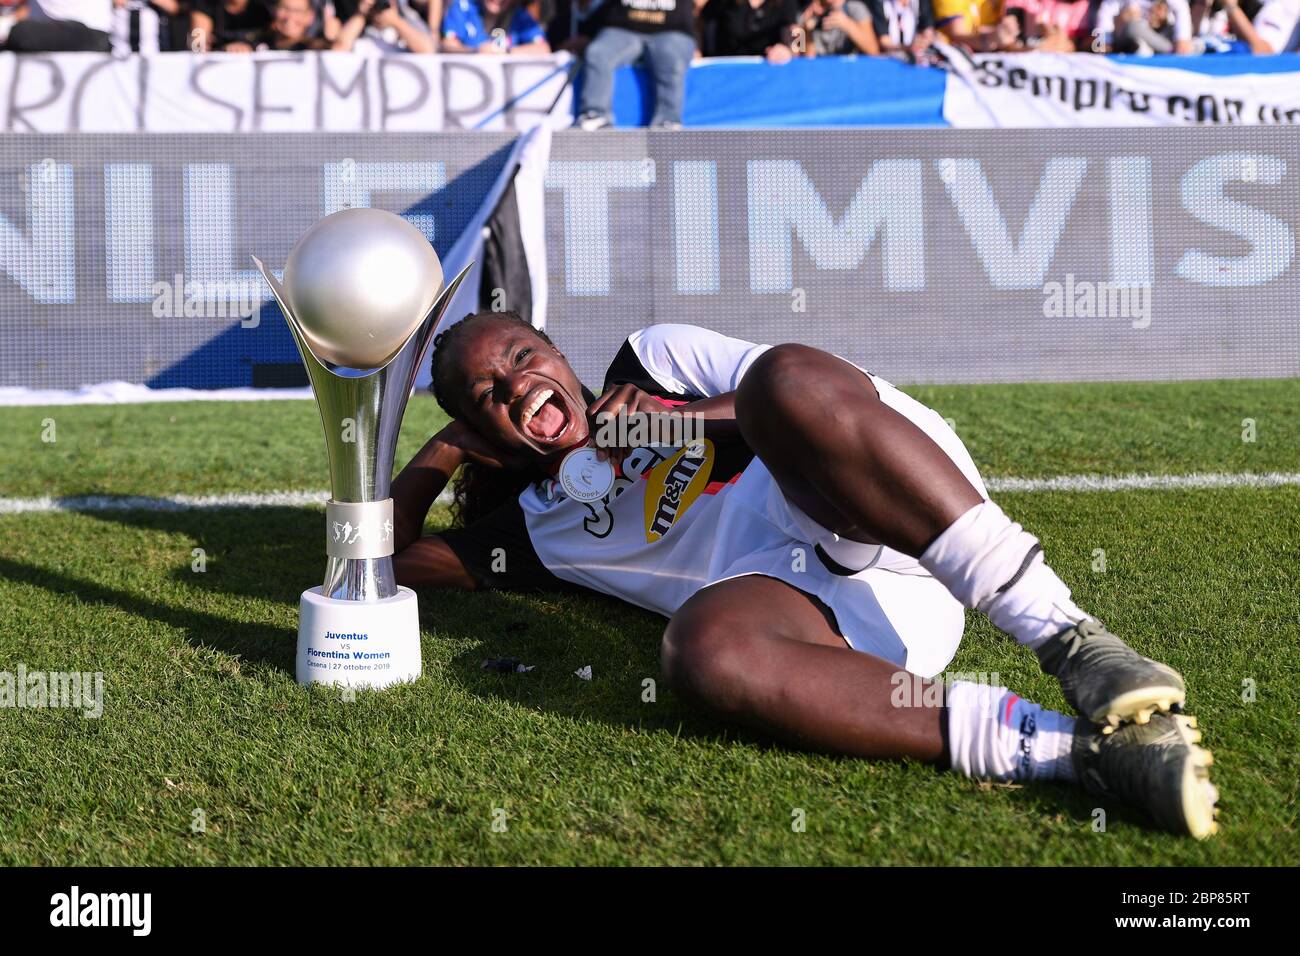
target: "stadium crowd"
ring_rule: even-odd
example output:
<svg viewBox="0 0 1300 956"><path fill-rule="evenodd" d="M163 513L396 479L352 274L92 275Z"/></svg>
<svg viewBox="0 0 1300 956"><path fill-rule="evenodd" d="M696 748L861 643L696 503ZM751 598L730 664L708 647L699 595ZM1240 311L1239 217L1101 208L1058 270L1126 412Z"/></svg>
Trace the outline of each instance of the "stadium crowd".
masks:
<svg viewBox="0 0 1300 956"><path fill-rule="evenodd" d="M11 52L95 51L120 53L178 51L244 53L260 50L334 50L372 53L433 52L514 55L566 50L582 57L585 65L577 125L589 130L608 125L613 76L618 67L644 59L655 77L656 105L651 126L680 126L685 72L693 58L721 56L756 56L778 65L797 58L846 55L887 56L926 64L936 39L977 52L1199 53L1225 51L1265 54L1300 51L1300 0L0 0L0 43Z"/></svg>

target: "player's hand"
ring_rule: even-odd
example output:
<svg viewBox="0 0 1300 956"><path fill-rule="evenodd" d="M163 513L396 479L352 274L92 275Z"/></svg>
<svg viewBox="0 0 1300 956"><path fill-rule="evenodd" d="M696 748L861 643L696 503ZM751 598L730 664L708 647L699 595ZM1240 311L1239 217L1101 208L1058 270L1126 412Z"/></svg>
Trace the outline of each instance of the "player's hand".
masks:
<svg viewBox="0 0 1300 956"><path fill-rule="evenodd" d="M498 452L490 443L471 428L463 423L453 420L438 433L435 437L444 443L461 451L466 460L489 467L496 468L504 467Z"/></svg>
<svg viewBox="0 0 1300 956"><path fill-rule="evenodd" d="M669 410L660 402L631 383L627 383L609 389L588 407L587 414L591 436L594 442L601 426L596 416L610 415L619 416L637 413L662 414ZM611 460L620 463L630 454L632 448L596 446L598 458Z"/></svg>

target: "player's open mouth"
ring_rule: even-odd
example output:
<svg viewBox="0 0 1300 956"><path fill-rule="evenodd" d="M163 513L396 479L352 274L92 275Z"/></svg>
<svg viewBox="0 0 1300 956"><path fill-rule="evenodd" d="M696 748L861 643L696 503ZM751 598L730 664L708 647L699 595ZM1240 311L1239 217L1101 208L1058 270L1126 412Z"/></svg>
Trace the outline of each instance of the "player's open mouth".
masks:
<svg viewBox="0 0 1300 956"><path fill-rule="evenodd" d="M520 419L520 428L527 436L535 441L548 444L556 442L569 428L571 421L570 413L561 395L552 389L545 387L540 387L529 393L524 399Z"/></svg>

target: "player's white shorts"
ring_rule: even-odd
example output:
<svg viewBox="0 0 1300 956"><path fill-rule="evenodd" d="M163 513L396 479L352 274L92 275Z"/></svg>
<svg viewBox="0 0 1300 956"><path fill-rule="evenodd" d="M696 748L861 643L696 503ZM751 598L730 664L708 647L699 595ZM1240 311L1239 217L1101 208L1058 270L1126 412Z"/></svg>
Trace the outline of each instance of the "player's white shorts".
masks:
<svg viewBox="0 0 1300 956"><path fill-rule="evenodd" d="M787 499L761 460L755 458L727 493L716 520L715 547L708 584L752 574L770 575L820 599L830 608L847 643L854 649L879 656L916 674L930 678L943 670L954 656L964 629L964 611L960 603L913 558L882 546L846 541L816 522ZM984 498L988 493L974 464L957 435L938 414L882 380L871 376L883 402L919 426L944 450ZM834 573L822 555L841 568ZM845 575L845 569L864 569Z"/></svg>

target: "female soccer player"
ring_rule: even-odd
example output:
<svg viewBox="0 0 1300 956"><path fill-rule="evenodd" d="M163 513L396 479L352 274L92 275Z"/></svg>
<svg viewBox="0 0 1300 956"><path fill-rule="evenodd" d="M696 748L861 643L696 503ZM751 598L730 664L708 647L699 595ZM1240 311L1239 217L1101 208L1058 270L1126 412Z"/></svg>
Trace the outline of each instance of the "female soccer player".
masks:
<svg viewBox="0 0 1300 956"><path fill-rule="evenodd" d="M427 442L394 482L396 574L405 586L477 589L582 586L669 617L660 650L664 677L676 692L720 717L752 725L800 746L870 758L913 757L977 778L1005 781L1066 780L1141 807L1162 827L1201 838L1213 833L1216 797L1194 718L1180 714L1185 687L1177 671L1139 655L1075 605L1033 537L992 502L965 447L939 415L882 380L831 354L800 345L760 346L687 325L656 325L630 335L608 369L601 398L595 400L548 337L512 314L477 313L439 335L432 358L433 392L453 421ZM964 681L931 683L956 653L966 608L980 610L1059 679L1077 718L1041 708L1003 688ZM586 502L568 496L554 474L567 450L591 443L597 414L666 413L666 403L703 421L703 444L600 450L617 463L617 479L605 497ZM457 528L420 538L428 507L462 465L455 487Z"/></svg>

